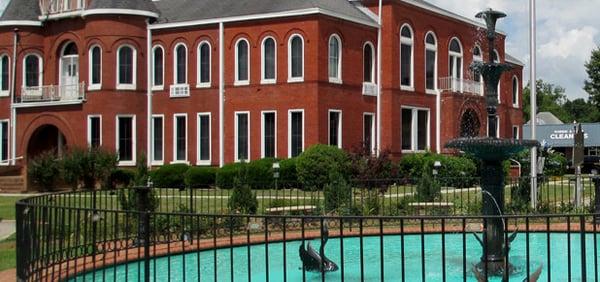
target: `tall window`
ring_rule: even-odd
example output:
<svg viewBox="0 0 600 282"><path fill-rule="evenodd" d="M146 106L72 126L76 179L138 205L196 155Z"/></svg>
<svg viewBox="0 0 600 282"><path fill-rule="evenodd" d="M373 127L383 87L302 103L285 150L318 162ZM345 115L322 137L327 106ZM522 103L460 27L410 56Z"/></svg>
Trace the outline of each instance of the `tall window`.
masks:
<svg viewBox="0 0 600 282"><path fill-rule="evenodd" d="M341 83L342 81L341 75L342 67L342 47L340 37L336 34L330 35L329 44L328 67L329 81L335 83Z"/></svg>
<svg viewBox="0 0 600 282"><path fill-rule="evenodd" d="M249 45L247 39L241 39L236 43L236 47L235 49L236 53L235 60L235 85L245 85L249 84Z"/></svg>
<svg viewBox="0 0 600 282"><path fill-rule="evenodd" d="M119 165L135 165L135 141L136 137L135 126L135 116L117 116L117 141L116 148L118 152L119 160Z"/></svg>
<svg viewBox="0 0 600 282"><path fill-rule="evenodd" d="M7 164L8 162L8 147L9 149L8 142L9 139L8 136L9 129L8 131L9 124L7 120L2 120L4 121L0 121L0 164Z"/></svg>
<svg viewBox="0 0 600 282"><path fill-rule="evenodd" d="M204 41L199 44L198 51L198 77L197 83L199 87L210 87L211 79L211 47L209 42Z"/></svg>
<svg viewBox="0 0 600 282"><path fill-rule="evenodd" d="M211 113L198 113L198 150L198 165L209 165L211 160Z"/></svg>
<svg viewBox="0 0 600 282"><path fill-rule="evenodd" d="M462 87L463 79L463 72L462 74L463 66L463 56L461 44L457 38L453 38L450 43L449 48L449 74L453 79L452 86L452 90L456 92L462 92L463 86Z"/></svg>
<svg viewBox="0 0 600 282"><path fill-rule="evenodd" d="M413 49L413 34L412 30L409 25L404 24L401 29L400 36L400 75L401 88L409 89L413 87L413 62L414 58Z"/></svg>
<svg viewBox="0 0 600 282"><path fill-rule="evenodd" d="M263 112L262 115L262 158L276 158L276 112L271 111L269 112Z"/></svg>
<svg viewBox="0 0 600 282"><path fill-rule="evenodd" d="M295 157L299 155L303 152L304 144L304 125L303 110L290 110L288 119L289 136L288 134L289 141L288 145L290 150L288 151L289 157Z"/></svg>
<svg viewBox="0 0 600 282"><path fill-rule="evenodd" d="M334 146L341 148L342 146L342 112L338 110L329 110L329 145Z"/></svg>
<svg viewBox="0 0 600 282"><path fill-rule="evenodd" d="M158 164L162 164L164 160L164 117L161 115L154 115L152 118L152 134L153 132L152 141L152 159L153 163Z"/></svg>
<svg viewBox="0 0 600 282"><path fill-rule="evenodd" d="M102 63L101 65L102 57L102 52L100 46L95 45L91 47L89 51L89 89L101 89L101 85Z"/></svg>
<svg viewBox="0 0 600 282"><path fill-rule="evenodd" d="M235 161L249 161L250 148L249 131L249 112L236 112L235 117Z"/></svg>
<svg viewBox="0 0 600 282"><path fill-rule="evenodd" d="M304 73L303 58L304 52L303 39L300 35L296 34L291 36L289 41L288 48L288 82L296 82L303 81Z"/></svg>
<svg viewBox="0 0 600 282"><path fill-rule="evenodd" d="M102 145L101 134L102 130L101 123L101 116L97 115L93 115L95 116L88 116L88 146L95 148L99 147Z"/></svg>
<svg viewBox="0 0 600 282"><path fill-rule="evenodd" d="M513 139L518 140L519 138L519 127L517 126L513 126L512 129L512 135Z"/></svg>
<svg viewBox="0 0 600 282"><path fill-rule="evenodd" d="M152 64L153 76L152 74L153 80L153 88L158 90L163 88L164 84L164 49L159 44L153 48L153 57Z"/></svg>
<svg viewBox="0 0 600 282"><path fill-rule="evenodd" d="M9 61L9 57L7 55L4 55L0 56L0 96L5 96L9 95L9 65L10 65Z"/></svg>
<svg viewBox="0 0 600 282"><path fill-rule="evenodd" d="M484 92L483 85L483 78L481 74L477 71L473 71L472 76L473 74L473 80L478 83L480 84L480 93L482 96ZM473 50L473 61L476 62L483 62L483 59L481 50L479 46L475 46Z"/></svg>
<svg viewBox="0 0 600 282"><path fill-rule="evenodd" d="M374 76L375 72L374 67L375 69L374 58L374 50L373 45L369 42L368 42L364 45L363 52L363 82L373 83L375 81Z"/></svg>
<svg viewBox="0 0 600 282"><path fill-rule="evenodd" d="M175 114L174 117L174 161L187 161L187 114Z"/></svg>
<svg viewBox="0 0 600 282"><path fill-rule="evenodd" d="M363 116L363 144L364 148L368 149L372 152L374 152L374 138L374 115L370 113L365 113Z"/></svg>
<svg viewBox="0 0 600 282"><path fill-rule="evenodd" d="M187 46L181 43L176 45L174 55L174 84L187 84Z"/></svg>
<svg viewBox="0 0 600 282"><path fill-rule="evenodd" d="M117 74L118 78L117 83L117 89L127 89L131 90L135 89L136 85L136 52L134 48L128 45L124 45L118 48L117 55Z"/></svg>
<svg viewBox="0 0 600 282"><path fill-rule="evenodd" d="M402 143L401 141L403 151L423 151L429 149L429 110L424 109L402 108L402 131Z"/></svg>
<svg viewBox="0 0 600 282"><path fill-rule="evenodd" d="M512 82L512 103L514 107L518 107L519 105L518 97L519 95L519 81L517 77L515 76L514 75Z"/></svg>
<svg viewBox="0 0 600 282"><path fill-rule="evenodd" d="M276 79L276 43L274 38L270 37L266 37L262 43L262 62L261 64L262 68L262 72L261 83L275 83Z"/></svg>
<svg viewBox="0 0 600 282"><path fill-rule="evenodd" d="M425 38L425 45L426 49L425 54L425 78L426 90L437 90L437 41L435 36L432 32L428 32Z"/></svg>
<svg viewBox="0 0 600 282"><path fill-rule="evenodd" d="M26 87L32 87L41 86L42 80L42 64L41 59L38 55L30 54L25 57L24 62L25 67L24 68L24 83Z"/></svg>
<svg viewBox="0 0 600 282"><path fill-rule="evenodd" d="M492 59L494 63L500 63L500 58L498 53L497 50L494 49L492 53ZM501 103L501 79L498 83L497 89L497 93L498 103Z"/></svg>

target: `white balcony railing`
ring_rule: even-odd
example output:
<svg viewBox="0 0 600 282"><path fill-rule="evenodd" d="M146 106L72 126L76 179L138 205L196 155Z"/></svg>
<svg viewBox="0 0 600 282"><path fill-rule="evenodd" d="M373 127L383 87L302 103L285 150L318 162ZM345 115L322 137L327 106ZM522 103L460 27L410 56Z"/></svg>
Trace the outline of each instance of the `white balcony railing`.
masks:
<svg viewBox="0 0 600 282"><path fill-rule="evenodd" d="M443 77L439 79L438 88L441 92L448 91L458 93L466 93L479 95L483 95L483 85L481 82L453 77Z"/></svg>
<svg viewBox="0 0 600 282"><path fill-rule="evenodd" d="M190 94L190 88L188 84L178 84L174 85L171 85L170 88L170 97L188 97Z"/></svg>
<svg viewBox="0 0 600 282"><path fill-rule="evenodd" d="M20 98L17 102L17 104L38 103L58 104L62 102L72 103L83 102L85 99L85 83L83 83L72 85L54 85L34 86L30 87L26 86L22 87Z"/></svg>
<svg viewBox="0 0 600 282"><path fill-rule="evenodd" d="M362 93L363 95L368 96L377 96L378 89L378 85L370 82L363 82Z"/></svg>
<svg viewBox="0 0 600 282"><path fill-rule="evenodd" d="M84 10L86 5L87 0L40 0L40 6L43 15L55 15L69 13L78 12Z"/></svg>

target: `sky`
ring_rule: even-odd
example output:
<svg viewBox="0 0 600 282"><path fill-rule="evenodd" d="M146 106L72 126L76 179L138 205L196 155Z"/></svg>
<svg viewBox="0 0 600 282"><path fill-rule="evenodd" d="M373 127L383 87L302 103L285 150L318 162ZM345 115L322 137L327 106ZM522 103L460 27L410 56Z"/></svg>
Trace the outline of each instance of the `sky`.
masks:
<svg viewBox="0 0 600 282"><path fill-rule="evenodd" d="M583 89L584 81L587 77L584 65L590 58L591 51L600 45L600 21L596 13L600 10L600 0L537 0L537 77L551 83L565 87L568 99L587 98L588 94ZM507 33L506 51L525 63L524 78L526 84L529 80L529 13L528 0L426 0L432 3L455 13L472 18L479 11L486 8L492 8L503 11L508 14L507 18L500 20L498 28ZM9 0L0 0L0 13L3 9Z"/></svg>

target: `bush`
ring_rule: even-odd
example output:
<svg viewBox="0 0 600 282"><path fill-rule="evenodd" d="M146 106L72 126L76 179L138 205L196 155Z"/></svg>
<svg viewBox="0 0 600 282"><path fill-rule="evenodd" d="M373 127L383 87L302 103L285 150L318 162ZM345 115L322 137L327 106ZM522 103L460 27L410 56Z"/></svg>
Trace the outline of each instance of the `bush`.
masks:
<svg viewBox="0 0 600 282"><path fill-rule="evenodd" d="M57 156L54 152L49 151L42 153L35 158L29 163L27 168L30 179L44 191L52 191L55 189L55 185L60 175L60 167Z"/></svg>
<svg viewBox="0 0 600 282"><path fill-rule="evenodd" d="M126 169L115 169L111 174L106 183L105 181L104 188L107 189L114 189L120 187L128 187L133 184L136 176L136 172Z"/></svg>
<svg viewBox="0 0 600 282"><path fill-rule="evenodd" d="M234 187L231 195L228 201L228 206L230 210L235 213L248 214L255 214L258 208L258 201L255 194L252 191L250 187L245 180L247 176L246 168L239 169L239 175L234 180Z"/></svg>
<svg viewBox="0 0 600 282"><path fill-rule="evenodd" d="M421 176L419 179L416 189L416 200L423 202L432 202L439 198L441 194L440 195L441 188L439 183L433 179L428 166L427 163L423 168Z"/></svg>
<svg viewBox="0 0 600 282"><path fill-rule="evenodd" d="M298 187L298 178L296 166L297 158L291 158L285 159L280 161L280 173L279 184L281 188L294 188Z"/></svg>
<svg viewBox="0 0 600 282"><path fill-rule="evenodd" d="M323 192L324 199L324 203L325 213L333 212L339 215L343 215L347 214L349 210L352 203L352 190L345 177L338 171L332 170L329 176L327 185L325 184Z"/></svg>
<svg viewBox="0 0 600 282"><path fill-rule="evenodd" d="M161 167L152 173L152 180L154 187L163 188L180 188L185 187L184 175L190 167L185 164L171 164L169 165L165 165Z"/></svg>
<svg viewBox="0 0 600 282"><path fill-rule="evenodd" d="M297 169L298 179L305 189L316 190L322 190L327 183L332 172L337 170L343 179L348 181L349 175L349 171L350 164L348 156L344 151L336 147L326 145L318 144L309 148L297 158Z"/></svg>
<svg viewBox="0 0 600 282"><path fill-rule="evenodd" d="M148 181L149 173L146 154L142 153L138 159L136 163L136 170L134 174L134 178L133 181L135 186L146 186L148 185Z"/></svg>
<svg viewBox="0 0 600 282"><path fill-rule="evenodd" d="M63 179L75 189L81 184L88 189L96 189L96 182L106 183L111 174L116 168L118 161L118 157L116 153L99 148L73 148L63 157L62 164L62 169Z"/></svg>
<svg viewBox="0 0 600 282"><path fill-rule="evenodd" d="M253 189L270 189L274 187L273 168L272 169L273 163L277 160L270 158L266 158L249 162L246 166L247 166L247 174L246 178L247 182L251 187Z"/></svg>
<svg viewBox="0 0 600 282"><path fill-rule="evenodd" d="M362 147L350 154L352 179L356 181L366 188L379 188L380 192L384 192L390 184L390 180L397 177L395 166L389 156L389 151L383 151L377 156L373 155L370 149Z"/></svg>
<svg viewBox="0 0 600 282"><path fill-rule="evenodd" d="M544 170L544 175L549 176L563 176L566 172L567 164L567 160L561 152L550 151L546 156Z"/></svg>
<svg viewBox="0 0 600 282"><path fill-rule="evenodd" d="M410 179L416 179L420 178L425 170L429 173L433 170L435 161L439 161L441 166L438 172L438 178L442 186L461 188L471 187L476 183L477 171L477 167L474 161L467 157L463 156L448 156L429 153L425 153L421 154L413 154L405 156L402 158L398 165L401 175Z"/></svg>
<svg viewBox="0 0 600 282"><path fill-rule="evenodd" d="M230 189L234 187L234 182L235 178L239 176L240 169L245 163L230 163L232 164L227 164L217 170L216 174L215 183L216 181L216 186L222 189Z"/></svg>
<svg viewBox="0 0 600 282"><path fill-rule="evenodd" d="M184 176L184 180L186 187L197 188L207 188L215 185L215 181L217 170L212 167L190 167L186 172Z"/></svg>

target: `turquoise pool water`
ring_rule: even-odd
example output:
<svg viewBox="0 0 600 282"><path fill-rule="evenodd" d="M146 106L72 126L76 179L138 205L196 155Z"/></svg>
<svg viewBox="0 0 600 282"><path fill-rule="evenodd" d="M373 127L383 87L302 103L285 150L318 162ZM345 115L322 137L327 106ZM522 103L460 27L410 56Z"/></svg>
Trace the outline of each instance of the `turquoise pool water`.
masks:
<svg viewBox="0 0 600 282"><path fill-rule="evenodd" d="M283 251L284 243L268 243L268 269L265 257L265 244L199 252L160 258L151 261L151 278L155 281L212 281L241 281L266 281L268 272L268 281L284 281L284 255L287 268L287 281L302 281L303 273L298 253L300 241L285 242L286 252ZM442 236L438 234L424 235L425 251L421 253L421 235L404 235L405 281L420 281L424 271L427 281L442 281ZM531 273L540 265L545 266L539 281L548 281L548 273L553 281L568 281L569 276L568 235L564 233L551 233L550 238L551 252L549 257L547 251L547 234L529 233L530 265ZM143 263L135 262L78 276L70 281L134 281L143 280ZM401 236L383 236L384 281L401 281L402 265L402 255ZM445 269L447 281L463 281L462 234L445 234L445 248L446 260ZM380 248L380 237L363 237L364 281L381 281ZM361 281L360 256L360 238L343 238L344 257L343 272L345 281ZM526 234L519 234L511 247L510 262L518 268L518 272L511 277L511 281L521 281L525 278L526 256ZM571 281L582 281L582 273L581 242L579 234L570 234L570 248ZM325 274L325 281L341 281L342 270L341 255L341 239L331 238L326 246L326 255L340 266L340 271ZM467 281L476 281L471 271L472 266L478 262L483 250L471 234L466 236L467 269ZM595 263L594 250L594 234L586 234L586 265L587 281L595 281ZM321 273L306 273L306 281L321 281ZM320 245L320 240L311 240L313 245L317 250ZM420 267L423 256L425 260L425 268ZM550 260L550 273L548 270L548 256ZM489 281L501 281L492 277ZM250 271L247 267L250 259ZM230 264L233 257L233 268ZM201 265L198 270L198 259ZM216 267L214 258L216 253Z"/></svg>

